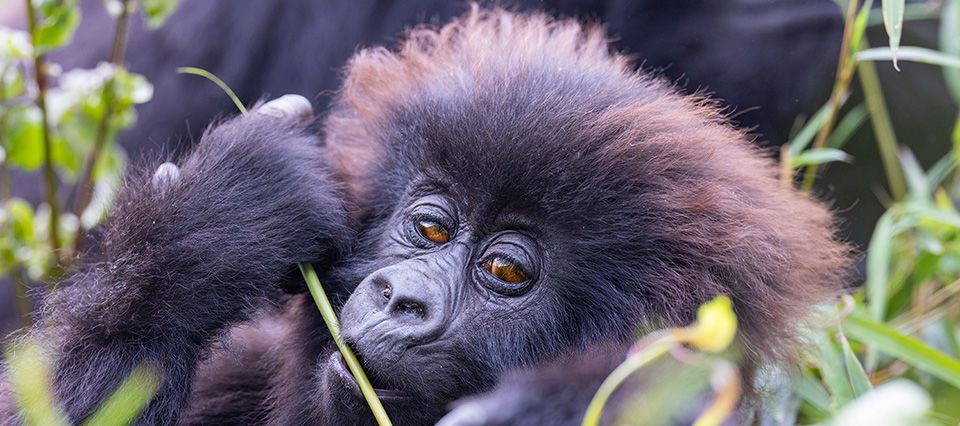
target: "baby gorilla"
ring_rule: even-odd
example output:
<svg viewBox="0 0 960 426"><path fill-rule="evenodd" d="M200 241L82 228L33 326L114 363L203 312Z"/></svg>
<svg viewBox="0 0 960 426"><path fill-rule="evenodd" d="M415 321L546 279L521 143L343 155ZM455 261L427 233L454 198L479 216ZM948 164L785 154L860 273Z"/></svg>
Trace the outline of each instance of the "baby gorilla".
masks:
<svg viewBox="0 0 960 426"><path fill-rule="evenodd" d="M84 420L135 366L148 362L163 371L163 384L139 421L146 424L196 423L369 424L373 419L295 271L298 262L314 262L332 299L340 305L344 339L355 349L396 424L431 424L450 412L445 422L575 424L602 380L624 356L637 331L653 324L682 325L691 322L698 305L721 293L732 297L738 317L746 371L763 363L788 363L799 325L813 304L829 299L841 286L848 259L846 247L834 238L830 213L822 205L779 184L774 166L706 98L680 95L665 82L634 72L626 58L610 52L601 30L541 16L475 10L442 28L412 30L395 52L380 48L359 51L347 66L344 86L323 123L320 139L308 130L309 106L299 97L286 97L210 129L190 157L145 176L128 178L104 232L101 253L49 295L40 324L31 334L52 356L56 395L72 420Z"/></svg>

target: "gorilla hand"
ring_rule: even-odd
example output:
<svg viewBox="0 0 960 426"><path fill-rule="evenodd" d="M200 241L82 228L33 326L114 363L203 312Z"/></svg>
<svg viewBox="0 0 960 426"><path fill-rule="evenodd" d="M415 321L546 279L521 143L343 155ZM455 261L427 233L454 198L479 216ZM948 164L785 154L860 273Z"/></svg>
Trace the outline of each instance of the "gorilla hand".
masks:
<svg viewBox="0 0 960 426"><path fill-rule="evenodd" d="M178 166L165 162L155 172L128 178L105 227L102 257L71 276L48 299L37 335L55 357L55 393L74 422L88 416L134 367L144 362L156 364L165 377L159 392L139 420L145 424L166 424L175 421L189 391L196 363L209 343L230 324L248 319L256 309L275 303L282 294L275 284L298 263L334 257L350 236L342 199L330 176L315 138L306 133L305 124L312 115L308 102L299 96L286 96L207 130L196 150Z"/></svg>

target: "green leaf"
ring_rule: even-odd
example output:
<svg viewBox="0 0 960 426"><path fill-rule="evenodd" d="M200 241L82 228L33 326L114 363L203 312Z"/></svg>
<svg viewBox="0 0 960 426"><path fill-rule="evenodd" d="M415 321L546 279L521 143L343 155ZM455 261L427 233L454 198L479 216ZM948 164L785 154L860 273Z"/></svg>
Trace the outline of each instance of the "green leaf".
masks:
<svg viewBox="0 0 960 426"><path fill-rule="evenodd" d="M792 163L794 167L800 167L809 165L820 164L839 161L844 162L850 162L852 158L847 154L839 149L829 148L820 148L805 151L793 159Z"/></svg>
<svg viewBox="0 0 960 426"><path fill-rule="evenodd" d="M954 156L952 153L948 153L935 163L927 172L926 177L928 188L935 188L941 185L941 184L957 166L957 162L954 161Z"/></svg>
<svg viewBox="0 0 960 426"><path fill-rule="evenodd" d="M939 66L956 68L960 66L960 56L953 55L926 48L909 46L900 48L895 54L890 48L873 48L862 50L855 55L856 59L862 61L880 61L891 60L895 61L899 59Z"/></svg>
<svg viewBox="0 0 960 426"><path fill-rule="evenodd" d="M873 1L871 0L867 0L860 6L860 10L856 16L853 28L851 33L851 37L849 46L850 54L855 54L861 47L861 41L865 34L871 12Z"/></svg>
<svg viewBox="0 0 960 426"><path fill-rule="evenodd" d="M862 365L859 360L853 352L845 335L841 331L839 338L843 352L844 368L855 397L859 397L872 389L872 385Z"/></svg>
<svg viewBox="0 0 960 426"><path fill-rule="evenodd" d="M831 148L840 149L847 143L850 138L861 126L865 122L868 115L868 110L864 104L860 104L849 111L837 125L829 137L826 145Z"/></svg>
<svg viewBox="0 0 960 426"><path fill-rule="evenodd" d="M814 115L801 129L788 144L791 158L795 158L810 144L823 122L829 110L829 103L821 107Z"/></svg>
<svg viewBox="0 0 960 426"><path fill-rule="evenodd" d="M42 119L41 112L36 106L19 106L10 109L7 118L6 128L1 129L6 143L5 149L7 158L13 165L26 170L35 170L42 164L43 158L42 129Z"/></svg>
<svg viewBox="0 0 960 426"><path fill-rule="evenodd" d="M893 328L855 313L847 317L843 324L843 329L848 336L869 345L918 369L934 376L960 389L960 360L949 356L935 349L912 337L905 335Z"/></svg>
<svg viewBox="0 0 960 426"><path fill-rule="evenodd" d="M820 381L816 379L807 371L802 374L794 375L791 379L791 388L796 394L819 410L825 413L830 413L832 410L830 404L830 396L826 389Z"/></svg>
<svg viewBox="0 0 960 426"><path fill-rule="evenodd" d="M55 426L71 424L68 418L55 401L51 386L49 366L44 362L46 358L35 344L29 343L22 346L17 346L8 350L6 354L9 376L9 382L20 413L27 425L46 425Z"/></svg>
<svg viewBox="0 0 960 426"><path fill-rule="evenodd" d="M35 238L34 231L34 212L32 206L24 200L17 198L8 199L5 205L5 214L7 223L9 224L14 245L26 246L32 244Z"/></svg>
<svg viewBox="0 0 960 426"><path fill-rule="evenodd" d="M960 0L946 0L943 7L940 23L939 43L940 50L946 54L955 57L960 57ZM943 71L947 86L955 102L960 103L960 69L945 67Z"/></svg>
<svg viewBox="0 0 960 426"><path fill-rule="evenodd" d="M842 352L832 340L826 330L812 330L809 336L812 344L807 359L817 367L823 382L830 394L831 399L830 411L834 411L853 399L854 393L846 374L842 359Z"/></svg>
<svg viewBox="0 0 960 426"><path fill-rule="evenodd" d="M896 234L895 223L895 216L898 212L897 209L890 209L881 216L876 225L867 250L867 265L866 288L867 302L871 316L874 320L883 321L885 313L889 288L889 266L892 256L893 239Z"/></svg>
<svg viewBox="0 0 960 426"><path fill-rule="evenodd" d="M161 383L161 378L157 368L141 365L134 369L131 373L109 397L101 403L93 415L86 419L83 425L127 425L132 424L155 395Z"/></svg>
<svg viewBox="0 0 960 426"><path fill-rule="evenodd" d="M901 147L899 151L899 157L909 191L912 197L917 200L923 202L930 201L932 196L932 190L928 185L927 179L922 167L909 149L905 147Z"/></svg>
<svg viewBox="0 0 960 426"><path fill-rule="evenodd" d="M39 5L36 9L39 15L33 42L36 54L43 54L62 46L66 44L71 40L80 20L80 12L75 0L41 0Z"/></svg>
<svg viewBox="0 0 960 426"><path fill-rule="evenodd" d="M147 20L148 26L153 29L158 28L163 25L166 20L176 9L180 0L141 0Z"/></svg>
<svg viewBox="0 0 960 426"><path fill-rule="evenodd" d="M905 0L883 0L882 5L884 25L889 38L889 44L894 68L900 71L897 64L898 56L898 51L900 43L903 24L903 19Z"/></svg>

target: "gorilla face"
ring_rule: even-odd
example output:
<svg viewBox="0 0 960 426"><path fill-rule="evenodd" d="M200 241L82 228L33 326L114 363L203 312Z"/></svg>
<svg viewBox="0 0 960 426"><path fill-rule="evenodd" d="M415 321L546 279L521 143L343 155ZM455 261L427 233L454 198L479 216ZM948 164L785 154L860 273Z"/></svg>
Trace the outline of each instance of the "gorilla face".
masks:
<svg viewBox="0 0 960 426"><path fill-rule="evenodd" d="M531 326L531 320L542 315L552 297L543 248L537 237L543 230L524 214L505 210L481 221L474 215L466 214L472 210L491 210L486 206L477 206L452 194L437 182L421 181L413 185L385 226L380 228L375 251L378 261L352 294L342 312L344 338L355 348L372 380L390 396L404 396L433 401L449 401L495 380L491 370L530 361L523 348L501 343L539 340L534 335L543 331L543 325Z"/></svg>

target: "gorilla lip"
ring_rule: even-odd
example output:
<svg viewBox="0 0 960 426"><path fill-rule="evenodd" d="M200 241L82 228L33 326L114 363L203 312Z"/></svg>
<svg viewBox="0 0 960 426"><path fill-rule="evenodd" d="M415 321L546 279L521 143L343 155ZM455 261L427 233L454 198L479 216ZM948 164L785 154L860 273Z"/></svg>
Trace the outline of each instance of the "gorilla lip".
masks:
<svg viewBox="0 0 960 426"><path fill-rule="evenodd" d="M354 395L358 398L363 398L360 388L352 374L350 372L342 356L339 352L335 352L332 356L331 363L337 374ZM411 395L401 389L388 389L375 387L375 391L378 397L383 400L395 400L407 398ZM368 375L370 375L370 371L365 369Z"/></svg>

